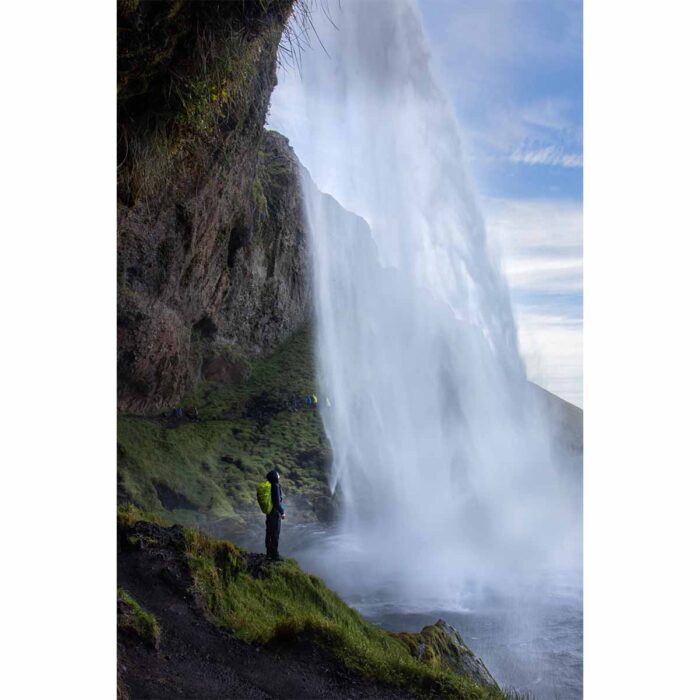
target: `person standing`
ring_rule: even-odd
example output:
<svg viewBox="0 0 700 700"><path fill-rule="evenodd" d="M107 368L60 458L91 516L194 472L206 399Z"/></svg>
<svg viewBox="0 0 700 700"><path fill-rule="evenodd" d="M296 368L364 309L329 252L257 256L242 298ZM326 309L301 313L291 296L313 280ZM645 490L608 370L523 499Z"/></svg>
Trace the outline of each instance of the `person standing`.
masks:
<svg viewBox="0 0 700 700"><path fill-rule="evenodd" d="M271 485L271 490L272 510L266 516L266 529L265 544L267 553L267 557L273 560L280 560L278 548L281 529L281 520L285 518L284 511L283 496L280 484L280 476L277 470L273 469L265 476Z"/></svg>

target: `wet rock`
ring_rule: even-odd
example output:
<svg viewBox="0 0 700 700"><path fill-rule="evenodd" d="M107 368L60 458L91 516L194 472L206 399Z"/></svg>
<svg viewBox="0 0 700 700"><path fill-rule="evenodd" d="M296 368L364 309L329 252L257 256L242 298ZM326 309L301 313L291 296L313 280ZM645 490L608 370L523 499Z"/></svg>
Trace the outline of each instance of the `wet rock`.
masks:
<svg viewBox="0 0 700 700"><path fill-rule="evenodd" d="M444 659L447 664L455 671L469 676L482 685L497 686L496 682L481 659L472 652L456 629L441 618L434 626L439 629L448 640L448 652Z"/></svg>
<svg viewBox="0 0 700 700"><path fill-rule="evenodd" d="M441 667L469 677L480 685L498 688L497 683L481 659L475 655L465 643L459 632L451 625L440 618L435 624L424 627L419 633L397 633L393 635L402 642L413 656L430 665Z"/></svg>

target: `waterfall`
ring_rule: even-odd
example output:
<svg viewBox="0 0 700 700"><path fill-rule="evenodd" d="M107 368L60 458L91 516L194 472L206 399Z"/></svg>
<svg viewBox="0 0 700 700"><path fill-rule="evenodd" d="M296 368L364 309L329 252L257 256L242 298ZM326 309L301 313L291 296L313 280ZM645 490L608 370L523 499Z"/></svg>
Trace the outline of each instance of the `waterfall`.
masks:
<svg viewBox="0 0 700 700"><path fill-rule="evenodd" d="M486 233L470 180L459 129L452 108L432 71L430 55L417 6L404 0L354 1L332 6L332 24L326 17L329 8L317 6L313 22L319 38L302 54L300 68L281 71L272 102L270 125L286 134L309 173L304 188L312 250L320 408L333 453L331 488L340 494L342 511L339 533L323 556L322 572L338 589L364 595L382 589L405 601L446 605L463 598L465 582L502 582L550 565L565 552L577 520L561 481L548 423L527 379L519 350L509 291Z"/></svg>

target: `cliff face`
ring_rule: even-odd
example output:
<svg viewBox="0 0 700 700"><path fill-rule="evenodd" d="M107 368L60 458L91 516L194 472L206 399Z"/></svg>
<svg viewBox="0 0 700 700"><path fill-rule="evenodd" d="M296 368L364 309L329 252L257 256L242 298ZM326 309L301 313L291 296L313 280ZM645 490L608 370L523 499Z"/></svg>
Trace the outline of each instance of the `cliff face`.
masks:
<svg viewBox="0 0 700 700"><path fill-rule="evenodd" d="M264 122L275 79L278 46L294 0L274 0L268 3L124 2L119 4L118 118L119 124L118 227L118 405L120 412L153 412L176 405L190 385L199 378L235 380L243 371L236 357L266 353L299 328L308 317L309 303L302 205L298 189L297 163L284 137L264 130Z"/></svg>

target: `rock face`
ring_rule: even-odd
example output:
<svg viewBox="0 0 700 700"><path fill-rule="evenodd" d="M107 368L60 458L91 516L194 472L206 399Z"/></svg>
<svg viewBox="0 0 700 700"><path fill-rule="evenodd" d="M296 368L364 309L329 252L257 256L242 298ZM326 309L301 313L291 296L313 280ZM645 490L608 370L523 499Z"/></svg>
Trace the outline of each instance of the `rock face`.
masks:
<svg viewBox="0 0 700 700"><path fill-rule="evenodd" d="M398 633L394 634L408 649L412 655L427 664L449 670L462 675L466 675L480 685L498 688L497 683L481 659L477 657L465 643L458 631L444 620L440 619L435 624L424 627L419 633Z"/></svg>
<svg viewBox="0 0 700 700"><path fill-rule="evenodd" d="M119 2L119 47L118 104L120 165L118 184L118 410L146 413L174 406L201 373L228 380L245 375L243 357L271 351L306 321L310 307L303 219L296 158L283 136L263 130L269 99L276 80L277 50L293 0L274 0L268 3Z"/></svg>
<svg viewBox="0 0 700 700"><path fill-rule="evenodd" d="M221 315L220 334L250 354L257 355L272 349L301 327L308 318L311 306L303 203L300 189L299 164L285 137L275 132L265 131L259 152L254 184L255 217L249 240L245 240L245 231L234 232L229 240L228 254L233 282L227 293Z"/></svg>

